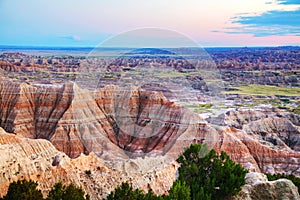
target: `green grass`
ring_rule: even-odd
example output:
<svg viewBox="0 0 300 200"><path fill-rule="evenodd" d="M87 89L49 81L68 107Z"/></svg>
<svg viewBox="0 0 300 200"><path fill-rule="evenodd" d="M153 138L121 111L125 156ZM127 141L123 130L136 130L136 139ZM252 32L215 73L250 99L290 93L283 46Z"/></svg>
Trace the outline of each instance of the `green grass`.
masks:
<svg viewBox="0 0 300 200"><path fill-rule="evenodd" d="M209 104L205 104L201 103L202 104L196 104L184 105L187 107L192 109L194 111L192 112L200 113L211 112L211 110L210 110L214 105L210 103Z"/></svg>
<svg viewBox="0 0 300 200"><path fill-rule="evenodd" d="M209 109L213 107L213 104L209 103L211 104L199 104L198 107L200 108Z"/></svg>
<svg viewBox="0 0 300 200"><path fill-rule="evenodd" d="M243 86L231 88L235 90L233 90L225 92L225 94L237 94L247 96L259 96L257 95L266 96L300 96L300 88L290 88L273 86L261 85L250 85L248 86Z"/></svg>
<svg viewBox="0 0 300 200"><path fill-rule="evenodd" d="M205 81L210 82L215 82L222 81L216 77L219 77L217 76L217 72L213 71L204 70L198 71L200 70L189 72L180 72L173 69L162 69L157 68L153 69L132 69L123 73L127 75L128 76L136 76L140 77L151 76L159 78L179 78L196 75L201 75L204 79L205 77Z"/></svg>

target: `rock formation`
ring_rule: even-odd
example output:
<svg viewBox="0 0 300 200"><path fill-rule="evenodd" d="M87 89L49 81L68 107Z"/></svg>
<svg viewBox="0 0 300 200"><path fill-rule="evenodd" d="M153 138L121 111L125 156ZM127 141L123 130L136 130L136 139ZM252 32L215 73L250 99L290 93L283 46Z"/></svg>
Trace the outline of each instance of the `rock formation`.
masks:
<svg viewBox="0 0 300 200"><path fill-rule="evenodd" d="M217 149L226 151L235 160L253 171L258 171L270 173L292 173L295 175L300 176L299 164L300 160L299 144L300 138L299 119L297 115L271 108L267 108L263 109L240 109L228 111L223 118L223 128L219 131L220 135L219 146L214 147Z"/></svg>
<svg viewBox="0 0 300 200"><path fill-rule="evenodd" d="M0 196L6 194L9 183L24 178L38 181L39 187L45 196L57 181L61 181L66 184L73 183L83 187L84 191L91 195L91 199L100 199L108 194L112 190L124 181L128 181L132 183L133 187L147 190L151 187L157 194L162 194L170 188L175 178L175 175L178 164L174 163L165 162L165 158L159 157L144 159L127 160L123 162L114 161L108 164L93 153L90 153L88 156L82 155L75 159L71 159L65 154L57 150L49 141L41 139L30 139L7 133L0 127L0 155L1 153L0 164L1 168L0 171ZM92 171L90 175L85 172L88 170Z"/></svg>
<svg viewBox="0 0 300 200"><path fill-rule="evenodd" d="M171 187L172 183L175 179L176 171L179 166L176 162L166 162L166 157L153 157L130 159L118 163L118 161L107 163L92 152L87 156L83 154L74 159L70 159L67 155L57 150L49 141L40 139L30 139L7 133L0 127L0 154L2 155L0 160L1 168L0 184L1 182L0 197L6 193L9 183L12 181L25 178L31 179L39 182L39 187L45 196L57 181L61 181L66 184L71 182L79 186L83 186L84 191L90 194L92 199L100 199L106 196L112 190L123 182L127 181L131 182L134 188L139 188L145 190L151 189L158 194L163 194ZM248 173L246 177L246 184L234 199L280 199L285 196L288 199L299 199L299 195L295 186L289 180L281 179L276 181L268 182L264 174L256 173ZM91 171L91 174L86 173L87 169Z"/></svg>
<svg viewBox="0 0 300 200"><path fill-rule="evenodd" d="M52 142L57 149L64 152L72 158L76 157L83 153L87 154L92 151L97 154L106 157L105 153L112 149L120 149L124 151L118 153L117 157L126 157L125 153L130 154L145 154L149 153L164 154L169 151L178 137L183 134L195 133L196 135L204 122L201 118L192 113L188 110L169 101L160 93L151 93L142 91L137 88L121 91L117 86L107 86L102 90L93 93L87 90L81 89L75 84L70 82L58 87L34 86L23 83L19 84L8 82L2 82L0 85L0 126L4 128L7 132L14 133L29 138L37 138L46 139Z"/></svg>
<svg viewBox="0 0 300 200"><path fill-rule="evenodd" d="M285 179L281 179L274 181L268 181L266 176L264 174L258 173L248 173L246 176L246 184L243 186L241 191L234 197L230 199L235 200L248 200L265 199L288 200L295 200L300 199L300 196L298 192L298 188L289 180Z"/></svg>
<svg viewBox="0 0 300 200"><path fill-rule="evenodd" d="M286 173L290 174L291 173L297 176L300 176L300 170L299 166L300 160L300 153L293 150L289 148L283 149L275 149L271 146L262 143L255 138L251 135L249 135L242 131L234 128L225 128L221 130L220 139L215 148L219 151L223 150L229 154L233 160L243 165L243 166L251 171L270 173Z"/></svg>
<svg viewBox="0 0 300 200"><path fill-rule="evenodd" d="M231 158L253 172L284 173L292 173L296 176L300 176L299 116L272 109L257 110L253 109L239 109L225 113L219 120L218 125L209 124L198 115L168 100L162 92L149 92L139 88L132 88L125 90L118 86L110 85L93 92L79 88L76 84L69 82L63 85L31 85L24 83L20 84L2 80L0 84L0 127L0 147L1 159L0 194L4 195L10 182L22 178L29 178L39 181L41 188L45 194L59 179L65 183L72 182L81 186L95 199L105 196L114 188L125 181L131 182L133 186L146 190L150 188L158 194L163 194L171 187L178 167L174 160L183 149L192 143L208 143L209 147L215 148L218 152L223 151L227 152ZM91 175L86 174L85 170L91 170Z"/></svg>
<svg viewBox="0 0 300 200"><path fill-rule="evenodd" d="M30 138L47 139L60 151L65 153L72 158L78 157L82 153L86 154L93 152L104 159L109 159L135 157L150 155L169 155L174 159L187 146L193 142L201 143L205 142L219 150L223 150L229 153L234 160L245 166L251 165L254 171L274 172L300 173L298 169L300 155L299 151L299 119L286 113L281 113L273 109L257 110L244 110L230 111L225 114L223 124L229 127L215 129L196 114L167 100L161 92L150 92L135 88L125 90L117 86L110 85L100 90L92 92L80 88L75 84L70 82L60 86L31 85L23 83L0 82L0 125L8 132Z"/></svg>
<svg viewBox="0 0 300 200"><path fill-rule="evenodd" d="M224 121L225 121L225 124L231 127L236 127L237 129L242 130L248 135L250 135L256 139L257 141L274 149L280 149L285 150L292 149L296 151L300 151L300 140L299 115L293 114L276 109L272 108L266 108L264 109L255 110L245 109L239 109L235 111L230 111L226 113Z"/></svg>

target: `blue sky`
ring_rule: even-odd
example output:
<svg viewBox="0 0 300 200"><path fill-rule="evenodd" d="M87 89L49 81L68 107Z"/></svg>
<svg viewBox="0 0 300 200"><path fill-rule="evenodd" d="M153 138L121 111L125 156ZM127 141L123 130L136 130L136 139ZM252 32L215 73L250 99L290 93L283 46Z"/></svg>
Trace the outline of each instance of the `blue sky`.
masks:
<svg viewBox="0 0 300 200"><path fill-rule="evenodd" d="M25 0L0 0L0 45L47 46L96 46L104 40L117 34L139 28L152 27L177 31L194 40L202 46L267 46L290 45L300 45L300 0L253 0L249 1L235 0L189 0L185 1L179 0L94 0Z"/></svg>
<svg viewBox="0 0 300 200"><path fill-rule="evenodd" d="M238 24L245 25L241 28L234 28L230 31L228 33L236 34L241 33L249 33L255 36L259 37L277 35L291 35L300 36L300 7L290 10L283 10L285 9L277 10L272 10L262 13L258 15L243 16L243 15L235 17L232 21ZM300 5L300 0L288 0L284 1L280 1L279 4L282 5Z"/></svg>
<svg viewBox="0 0 300 200"><path fill-rule="evenodd" d="M279 3L279 4L290 5L300 4L299 0L280 0Z"/></svg>

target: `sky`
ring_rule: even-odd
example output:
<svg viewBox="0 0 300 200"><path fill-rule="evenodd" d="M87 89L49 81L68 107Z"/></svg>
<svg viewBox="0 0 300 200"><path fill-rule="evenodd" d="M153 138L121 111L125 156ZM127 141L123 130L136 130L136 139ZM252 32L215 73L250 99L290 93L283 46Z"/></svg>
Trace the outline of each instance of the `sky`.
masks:
<svg viewBox="0 0 300 200"><path fill-rule="evenodd" d="M275 46L300 45L300 0L184 0L61 0L0 0L0 45L37 46L83 46L95 47L110 38L128 31L145 28L155 28L175 31L191 39L201 46L208 47L235 46Z"/></svg>

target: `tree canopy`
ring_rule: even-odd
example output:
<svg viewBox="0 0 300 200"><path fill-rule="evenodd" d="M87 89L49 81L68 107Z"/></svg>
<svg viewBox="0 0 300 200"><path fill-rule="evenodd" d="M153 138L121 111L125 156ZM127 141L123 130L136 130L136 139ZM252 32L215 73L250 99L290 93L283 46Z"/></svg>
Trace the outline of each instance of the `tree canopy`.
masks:
<svg viewBox="0 0 300 200"><path fill-rule="evenodd" d="M189 200L191 199L190 194L190 188L186 183L181 181L178 179L172 184L174 185L170 188L169 195L164 196L164 199L169 200L180 200L184 199L185 200Z"/></svg>
<svg viewBox="0 0 300 200"><path fill-rule="evenodd" d="M184 152L179 156L177 160L181 165L178 170L179 170L179 175L178 179L183 182L185 182L190 186L191 192L191 199L201 199L205 200L216 199L223 199L229 196L235 195L241 188L241 186L245 184L245 176L247 172L241 165L237 164L233 161L230 158L225 152L221 152L219 156L214 149L209 151L206 145L193 144L188 148L186 148Z"/></svg>
<svg viewBox="0 0 300 200"><path fill-rule="evenodd" d="M4 200L42 200L43 198L42 192L38 189L37 188L38 184L35 182L31 180L28 181L24 179L25 180L18 180L16 183L15 181L10 184L6 196L3 197Z"/></svg>
<svg viewBox="0 0 300 200"><path fill-rule="evenodd" d="M113 191L111 192L107 198L107 200L125 200L123 199L130 200L163 200L163 198L155 195L151 190L147 193L146 194L141 190L137 189L133 189L131 185L127 182L123 182L122 184Z"/></svg>
<svg viewBox="0 0 300 200"><path fill-rule="evenodd" d="M83 189L80 187L78 187L73 184L72 183L67 186L62 186L64 185L60 182L59 182L54 185L54 186L50 191L48 195L47 200L70 200L68 199L77 200L82 200L89 199L89 197L88 195L85 197Z"/></svg>
<svg viewBox="0 0 300 200"><path fill-rule="evenodd" d="M42 194L40 190L37 189L38 183L35 182L31 180L27 181L26 179L22 180L18 180L17 182L12 182L9 186L7 194L1 199L4 200L42 200L44 199ZM73 184L72 183L67 186L64 186L61 182L57 182L54 186L50 191L46 199L47 200L87 200L89 199L89 195L85 195L83 189L80 187L78 187Z"/></svg>

